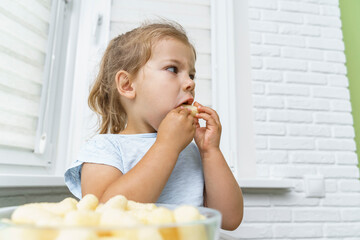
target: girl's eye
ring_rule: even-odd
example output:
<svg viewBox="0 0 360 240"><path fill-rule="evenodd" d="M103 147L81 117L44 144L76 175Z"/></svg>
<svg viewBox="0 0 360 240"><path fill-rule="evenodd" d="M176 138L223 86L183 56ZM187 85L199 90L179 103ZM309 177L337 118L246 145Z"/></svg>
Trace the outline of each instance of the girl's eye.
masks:
<svg viewBox="0 0 360 240"><path fill-rule="evenodd" d="M195 79L195 75L193 74L191 74L189 75L190 79L194 80Z"/></svg>
<svg viewBox="0 0 360 240"><path fill-rule="evenodd" d="M169 67L168 67L165 69L174 73L178 73L178 68L173 66Z"/></svg>

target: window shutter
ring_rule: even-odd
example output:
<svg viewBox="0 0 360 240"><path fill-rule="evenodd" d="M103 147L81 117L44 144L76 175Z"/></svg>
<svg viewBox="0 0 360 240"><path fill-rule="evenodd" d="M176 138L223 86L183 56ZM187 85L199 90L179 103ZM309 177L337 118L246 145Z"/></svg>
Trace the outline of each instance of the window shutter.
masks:
<svg viewBox="0 0 360 240"><path fill-rule="evenodd" d="M206 106L211 106L212 103L211 88L211 21L210 0L136 0L130 1L114 0L112 4L112 8L110 30L110 39L111 39L122 33L126 32L136 27L145 20L154 20L163 18L176 21L184 27L191 42L194 45L197 52L196 71L196 100Z"/></svg>
<svg viewBox="0 0 360 240"><path fill-rule="evenodd" d="M0 0L0 112L0 145L30 150L34 150L35 144L35 139L40 110L40 102L42 90L49 29L49 25L51 18L51 0Z"/></svg>

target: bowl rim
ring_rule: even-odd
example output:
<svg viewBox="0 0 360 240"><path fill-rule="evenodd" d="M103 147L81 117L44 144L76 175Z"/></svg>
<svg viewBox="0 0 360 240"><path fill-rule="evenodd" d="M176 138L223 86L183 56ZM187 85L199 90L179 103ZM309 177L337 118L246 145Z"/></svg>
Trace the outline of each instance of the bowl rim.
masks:
<svg viewBox="0 0 360 240"><path fill-rule="evenodd" d="M155 228L160 229L167 228L184 227L202 225L209 225L213 224L218 225L218 228L220 228L222 216L218 210L206 207L196 207L202 215L208 214L211 216L204 219L201 219L187 222L159 224L136 224L132 226L75 226L62 225L56 226L42 226L31 224L19 224L5 221L11 219L5 218L1 216L1 213L4 212L11 215L14 210L20 206L9 206L11 207L0 208L0 230L4 228L11 227L28 229L41 230L91 230L98 231L102 230L106 231L117 230L130 230L142 228ZM171 210L173 210L178 207L186 205L189 206L188 204L179 204L181 205L173 204L160 204L156 203L156 207L166 207Z"/></svg>

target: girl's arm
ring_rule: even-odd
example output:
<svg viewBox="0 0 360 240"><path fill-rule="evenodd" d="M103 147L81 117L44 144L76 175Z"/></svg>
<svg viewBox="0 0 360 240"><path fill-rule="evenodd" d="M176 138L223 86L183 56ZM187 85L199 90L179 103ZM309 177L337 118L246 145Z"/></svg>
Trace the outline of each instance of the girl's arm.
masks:
<svg viewBox="0 0 360 240"><path fill-rule="evenodd" d="M241 223L243 216L243 199L242 192L228 165L219 149L202 155L205 183L205 191L206 207L217 209L222 213L222 228L228 230L235 230Z"/></svg>
<svg viewBox="0 0 360 240"><path fill-rule="evenodd" d="M125 174L123 174L117 169L111 166L91 163L85 163L82 169L81 176L81 184L83 196L89 193L96 195L100 200L100 202L105 202L112 197L119 194L126 196L129 199L139 202L156 202L162 191L176 163L178 155L171 147L160 143L154 143L154 144L134 168Z"/></svg>
<svg viewBox="0 0 360 240"><path fill-rule="evenodd" d="M190 143L194 136L195 132L195 126L194 119L186 109L178 108L171 111L165 118L160 125L158 131L157 139L153 145L135 167L125 174L123 174L118 170L110 166L98 164L84 164L81 174L81 184L83 196L90 192L100 198L100 202L105 202L112 197L118 194L121 194L132 200L140 202L156 202L162 191L176 163L178 156L183 149Z"/></svg>
<svg viewBox="0 0 360 240"><path fill-rule="evenodd" d="M203 106L198 103L195 103L199 113L195 116L199 119L204 119L206 122L206 127L200 127L198 122L195 137L195 141L200 151L202 159L205 182L205 202L207 207L213 208L219 210L222 214L222 228L228 230L235 230L240 224L243 217L243 196L240 188L221 152L219 146L220 144L221 128L219 117L213 109Z"/></svg>

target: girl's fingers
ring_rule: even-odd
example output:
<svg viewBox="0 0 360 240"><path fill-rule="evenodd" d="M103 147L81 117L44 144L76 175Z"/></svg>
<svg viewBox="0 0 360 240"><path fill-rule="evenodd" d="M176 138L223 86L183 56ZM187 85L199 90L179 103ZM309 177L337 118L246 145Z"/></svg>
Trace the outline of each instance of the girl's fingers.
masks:
<svg viewBox="0 0 360 240"><path fill-rule="evenodd" d="M198 119L199 118L194 118L194 123L196 127L200 127L200 125Z"/></svg>
<svg viewBox="0 0 360 240"><path fill-rule="evenodd" d="M207 124L212 125L218 125L214 118L210 115L207 113L199 113L195 116L198 118L204 119L205 120Z"/></svg>
<svg viewBox="0 0 360 240"><path fill-rule="evenodd" d="M200 104L196 102L195 101L194 106L196 106L198 108L199 114L202 113L206 113L210 115L215 121L219 126L220 124L220 120L218 115L216 111L208 107L203 106Z"/></svg>
<svg viewBox="0 0 360 240"><path fill-rule="evenodd" d="M191 113L187 110L189 109L187 109L182 106L179 107L175 109L176 112L181 114L185 114L186 116L190 114Z"/></svg>
<svg viewBox="0 0 360 240"><path fill-rule="evenodd" d="M196 107L203 106L197 102L194 102L193 106L194 105Z"/></svg>
<svg viewBox="0 0 360 240"><path fill-rule="evenodd" d="M185 108L181 106L178 107L172 110L173 111L178 113Z"/></svg>

